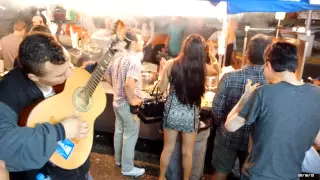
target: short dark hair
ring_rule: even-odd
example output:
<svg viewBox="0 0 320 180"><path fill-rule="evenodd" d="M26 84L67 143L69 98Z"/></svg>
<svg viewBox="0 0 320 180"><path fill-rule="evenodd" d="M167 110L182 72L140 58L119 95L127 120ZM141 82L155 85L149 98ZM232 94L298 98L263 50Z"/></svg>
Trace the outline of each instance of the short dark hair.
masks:
<svg viewBox="0 0 320 180"><path fill-rule="evenodd" d="M27 73L31 73L39 76L43 75L42 67L46 61L56 65L64 64L67 60L64 54L62 46L57 42L53 36L46 33L37 32L27 36L21 43L19 47L18 60L23 69Z"/></svg>
<svg viewBox="0 0 320 180"><path fill-rule="evenodd" d="M298 67L298 63L297 48L295 45L287 42L276 42L276 43L269 45L265 51L264 57L266 61L270 62L271 65L274 70L274 71L279 72L289 71L290 72L294 72L296 71Z"/></svg>
<svg viewBox="0 0 320 180"><path fill-rule="evenodd" d="M137 37L138 34L141 34L139 30L135 28L131 29L130 29L126 32L124 41L126 42L126 47L124 48L129 49L130 45L131 45L132 41L136 41L138 40Z"/></svg>
<svg viewBox="0 0 320 180"><path fill-rule="evenodd" d="M41 32L47 33L51 34L51 31L47 26L43 25L37 25L33 27L32 27L30 31L30 33Z"/></svg>
<svg viewBox="0 0 320 180"><path fill-rule="evenodd" d="M258 34L251 38L251 39L248 45L248 52L247 50L248 60L254 65L261 65L265 64L264 56L264 52L268 45L272 44L272 40L267 36L262 34Z"/></svg>

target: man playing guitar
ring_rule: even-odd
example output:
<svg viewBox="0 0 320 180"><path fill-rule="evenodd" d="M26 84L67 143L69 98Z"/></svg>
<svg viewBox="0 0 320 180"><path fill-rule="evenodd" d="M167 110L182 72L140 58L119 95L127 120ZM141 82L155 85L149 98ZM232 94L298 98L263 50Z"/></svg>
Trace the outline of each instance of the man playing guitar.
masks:
<svg viewBox="0 0 320 180"><path fill-rule="evenodd" d="M89 130L87 123L80 121L78 117L70 117L63 120L59 124L53 125L49 123L39 124L34 128L24 127L19 127L17 123L20 112L32 102L49 97L56 94L54 87L65 82L71 73L71 65L70 61L65 55L61 45L57 42L53 36L41 33L36 33L26 37L20 45L18 58L20 66L9 72L0 83L0 159L5 161L9 172L11 180L35 180L38 173L48 174L52 180L59 180L63 179L74 180L87 180L90 164L89 159L81 166L77 169L71 170L64 170L50 163L48 163L49 159L56 150L58 146L57 142L65 139L82 138L86 136ZM57 104L58 107L63 104Z"/></svg>

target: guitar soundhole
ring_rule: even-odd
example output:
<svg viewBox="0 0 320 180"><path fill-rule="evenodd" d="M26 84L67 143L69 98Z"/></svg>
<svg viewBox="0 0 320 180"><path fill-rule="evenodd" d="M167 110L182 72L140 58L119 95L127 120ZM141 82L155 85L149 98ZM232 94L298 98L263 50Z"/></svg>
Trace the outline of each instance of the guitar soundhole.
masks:
<svg viewBox="0 0 320 180"><path fill-rule="evenodd" d="M86 112L91 108L92 104L92 99L89 95L89 94L84 91L84 88L80 87L82 88L77 88L73 95L73 103L77 111L82 112Z"/></svg>

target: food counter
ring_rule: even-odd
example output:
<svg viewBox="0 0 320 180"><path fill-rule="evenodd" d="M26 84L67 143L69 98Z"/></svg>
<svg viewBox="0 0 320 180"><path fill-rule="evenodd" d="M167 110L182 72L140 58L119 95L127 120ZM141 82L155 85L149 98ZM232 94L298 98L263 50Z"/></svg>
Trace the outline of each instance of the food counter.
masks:
<svg viewBox="0 0 320 180"><path fill-rule="evenodd" d="M107 99L107 104L105 109L101 115L96 119L95 126L95 130L98 131L106 132L110 133L114 133L115 129L115 114L114 114L112 102L113 102L113 91L111 85L106 82L101 82L102 86L105 90ZM150 124L146 124L141 121L140 126L140 128L139 137L144 139L157 140L162 140L162 136L158 131L160 124L160 122L158 122Z"/></svg>
<svg viewBox="0 0 320 180"><path fill-rule="evenodd" d="M95 126L95 130L98 131L106 132L110 133L114 133L115 129L115 115L114 113L112 104L113 100L113 91L111 85L106 82L101 82L102 86L105 90L107 99L107 104L105 109L101 115L96 119ZM141 121L140 126L139 138L154 140L162 140L162 134L159 132L160 122L151 123L145 124L145 123ZM207 109L206 111L210 111L211 102L207 100L205 100L203 105L205 105ZM205 96L213 99L214 93L207 93ZM204 127L208 125L202 122L199 126Z"/></svg>

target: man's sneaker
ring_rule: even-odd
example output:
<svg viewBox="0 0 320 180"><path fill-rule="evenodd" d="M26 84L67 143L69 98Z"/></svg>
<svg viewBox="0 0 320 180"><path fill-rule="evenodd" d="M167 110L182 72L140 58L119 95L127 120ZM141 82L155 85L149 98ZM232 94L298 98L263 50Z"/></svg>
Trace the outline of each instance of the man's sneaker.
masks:
<svg viewBox="0 0 320 180"><path fill-rule="evenodd" d="M145 169L144 168L140 168L134 167L131 171L127 172L123 172L122 170L122 174L125 176L129 176L138 177L144 174L145 173Z"/></svg>

